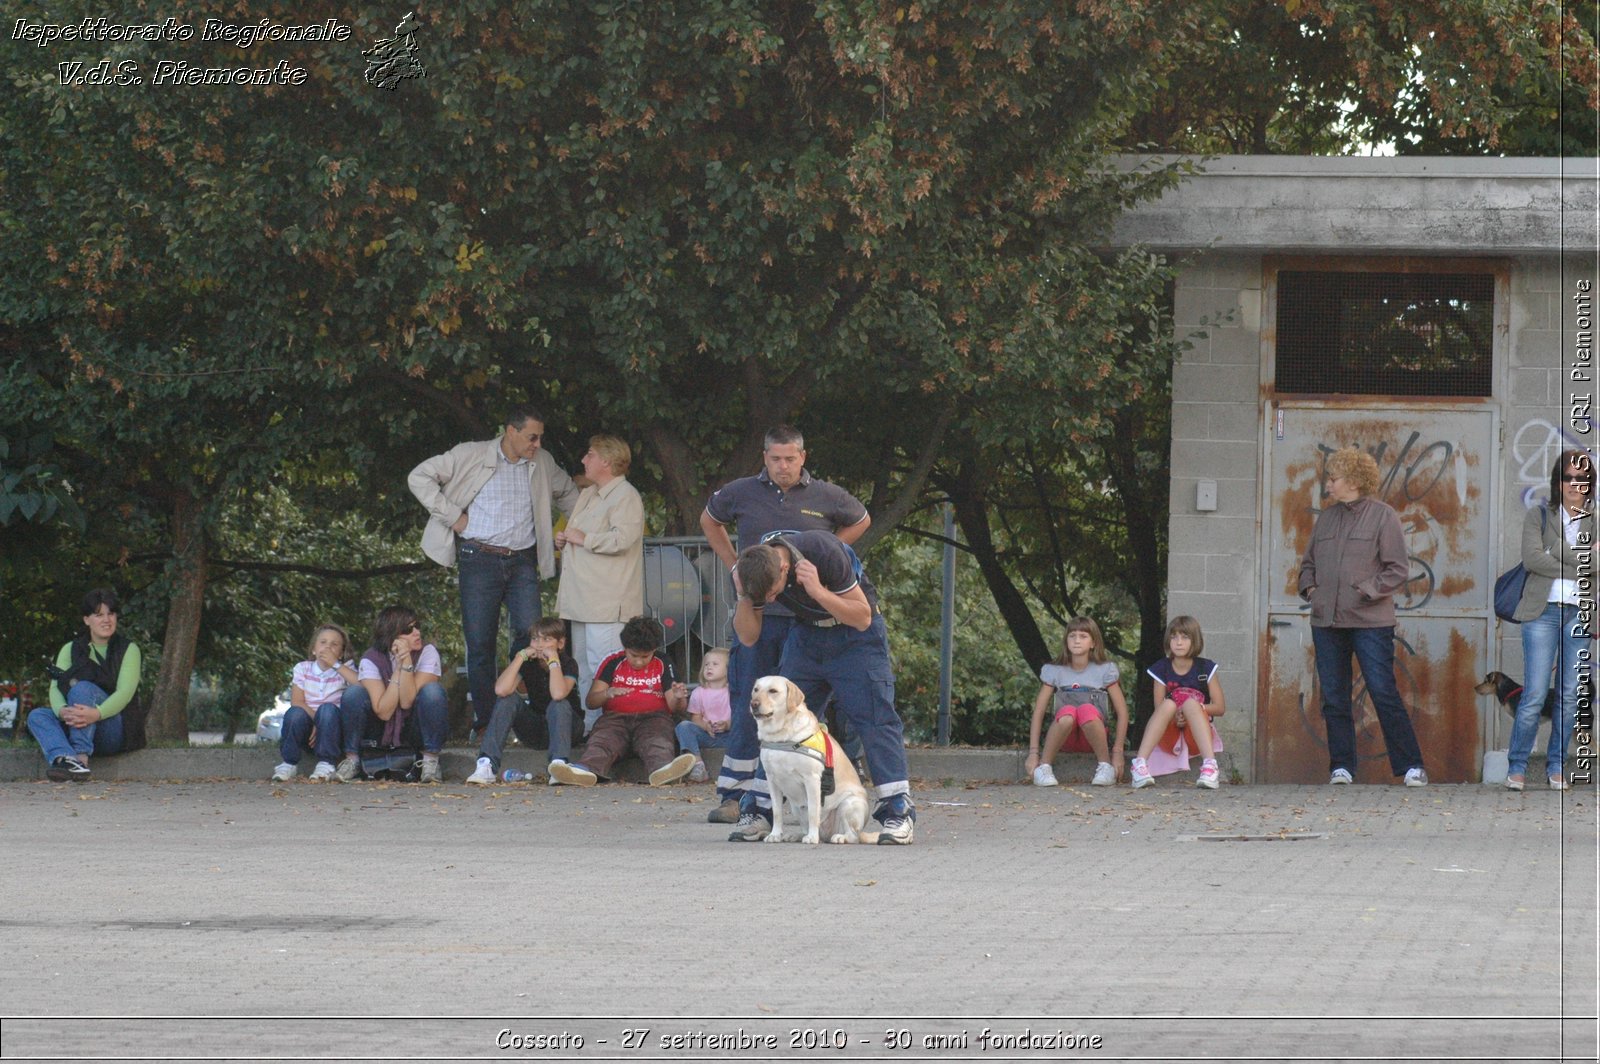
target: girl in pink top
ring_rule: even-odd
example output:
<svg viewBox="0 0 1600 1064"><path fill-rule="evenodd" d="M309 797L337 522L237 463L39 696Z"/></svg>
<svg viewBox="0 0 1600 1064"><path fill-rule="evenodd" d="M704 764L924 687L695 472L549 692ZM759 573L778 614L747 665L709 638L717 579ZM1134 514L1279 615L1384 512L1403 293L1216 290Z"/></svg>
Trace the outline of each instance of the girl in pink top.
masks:
<svg viewBox="0 0 1600 1064"><path fill-rule="evenodd" d="M727 672L729 651L723 648L711 648L704 653L700 674L700 683L691 694L688 705L689 720L678 722L675 730L680 750L695 756L695 763L688 777L691 782L704 782L709 778L699 750L704 747L725 748L730 734L731 711Z"/></svg>

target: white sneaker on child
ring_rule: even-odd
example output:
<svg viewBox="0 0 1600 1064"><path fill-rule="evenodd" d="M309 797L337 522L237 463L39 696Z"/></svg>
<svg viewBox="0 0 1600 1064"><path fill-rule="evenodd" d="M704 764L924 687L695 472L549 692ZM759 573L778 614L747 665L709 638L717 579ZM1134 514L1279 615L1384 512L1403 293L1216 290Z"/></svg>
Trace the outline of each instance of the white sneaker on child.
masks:
<svg viewBox="0 0 1600 1064"><path fill-rule="evenodd" d="M1153 776L1149 771L1146 759L1135 757L1130 763L1131 784L1134 789L1142 788L1153 784L1154 780Z"/></svg>
<svg viewBox="0 0 1600 1064"><path fill-rule="evenodd" d="M465 779L465 783L485 785L494 783L495 777L492 760L487 757L479 757L476 762L475 771Z"/></svg>
<svg viewBox="0 0 1600 1064"><path fill-rule="evenodd" d="M1214 760L1206 760L1203 764L1196 782L1196 787L1215 790L1219 785L1219 772L1218 767Z"/></svg>
<svg viewBox="0 0 1600 1064"><path fill-rule="evenodd" d="M1034 771L1032 775L1032 782L1038 787L1054 787L1059 785L1053 771L1051 764L1040 764Z"/></svg>
<svg viewBox="0 0 1600 1064"><path fill-rule="evenodd" d="M1116 780L1116 771L1110 763L1100 762L1097 766L1091 782L1092 786L1109 786L1114 784Z"/></svg>
<svg viewBox="0 0 1600 1064"><path fill-rule="evenodd" d="M317 782L325 782L335 778L336 769L334 765L326 761L319 761L310 775L310 780Z"/></svg>
<svg viewBox="0 0 1600 1064"><path fill-rule="evenodd" d="M271 777L271 781L276 782L283 782L288 781L294 778L296 774L296 766L287 762L283 762L277 765Z"/></svg>

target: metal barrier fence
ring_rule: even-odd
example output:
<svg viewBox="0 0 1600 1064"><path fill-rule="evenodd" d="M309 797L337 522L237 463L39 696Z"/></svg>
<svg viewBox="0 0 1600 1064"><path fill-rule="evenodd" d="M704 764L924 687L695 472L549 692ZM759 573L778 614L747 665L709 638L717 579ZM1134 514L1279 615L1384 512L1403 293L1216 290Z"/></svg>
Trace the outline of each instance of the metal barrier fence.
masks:
<svg viewBox="0 0 1600 1064"><path fill-rule="evenodd" d="M644 542L645 611L661 623L664 630L663 655L671 661L680 679L692 685L697 682L700 663L706 649L717 647L730 648L735 637L732 628L735 594L730 573L703 536L647 537Z"/></svg>

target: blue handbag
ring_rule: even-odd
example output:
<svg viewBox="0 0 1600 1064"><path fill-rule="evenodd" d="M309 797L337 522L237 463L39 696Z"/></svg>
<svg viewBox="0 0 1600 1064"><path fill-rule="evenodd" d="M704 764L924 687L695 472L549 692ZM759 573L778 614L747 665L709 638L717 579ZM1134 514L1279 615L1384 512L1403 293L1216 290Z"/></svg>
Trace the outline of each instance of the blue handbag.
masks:
<svg viewBox="0 0 1600 1064"><path fill-rule="evenodd" d="M1525 566L1520 562L1499 576L1495 583L1493 603L1495 614L1499 619L1513 623L1519 623L1514 615L1523 593L1528 575ZM1541 505L1539 509L1542 539L1545 526L1545 508Z"/></svg>

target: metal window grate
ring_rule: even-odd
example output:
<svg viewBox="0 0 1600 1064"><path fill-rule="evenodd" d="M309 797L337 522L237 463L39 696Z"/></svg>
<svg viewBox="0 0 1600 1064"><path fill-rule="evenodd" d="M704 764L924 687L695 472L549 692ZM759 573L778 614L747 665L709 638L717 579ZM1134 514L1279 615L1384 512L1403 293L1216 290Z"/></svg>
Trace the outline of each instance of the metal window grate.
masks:
<svg viewBox="0 0 1600 1064"><path fill-rule="evenodd" d="M1277 276L1276 391L1280 394L1338 394L1455 397L1488 397L1491 393L1494 280L1493 273L1414 273L1354 271L1280 271Z"/></svg>

